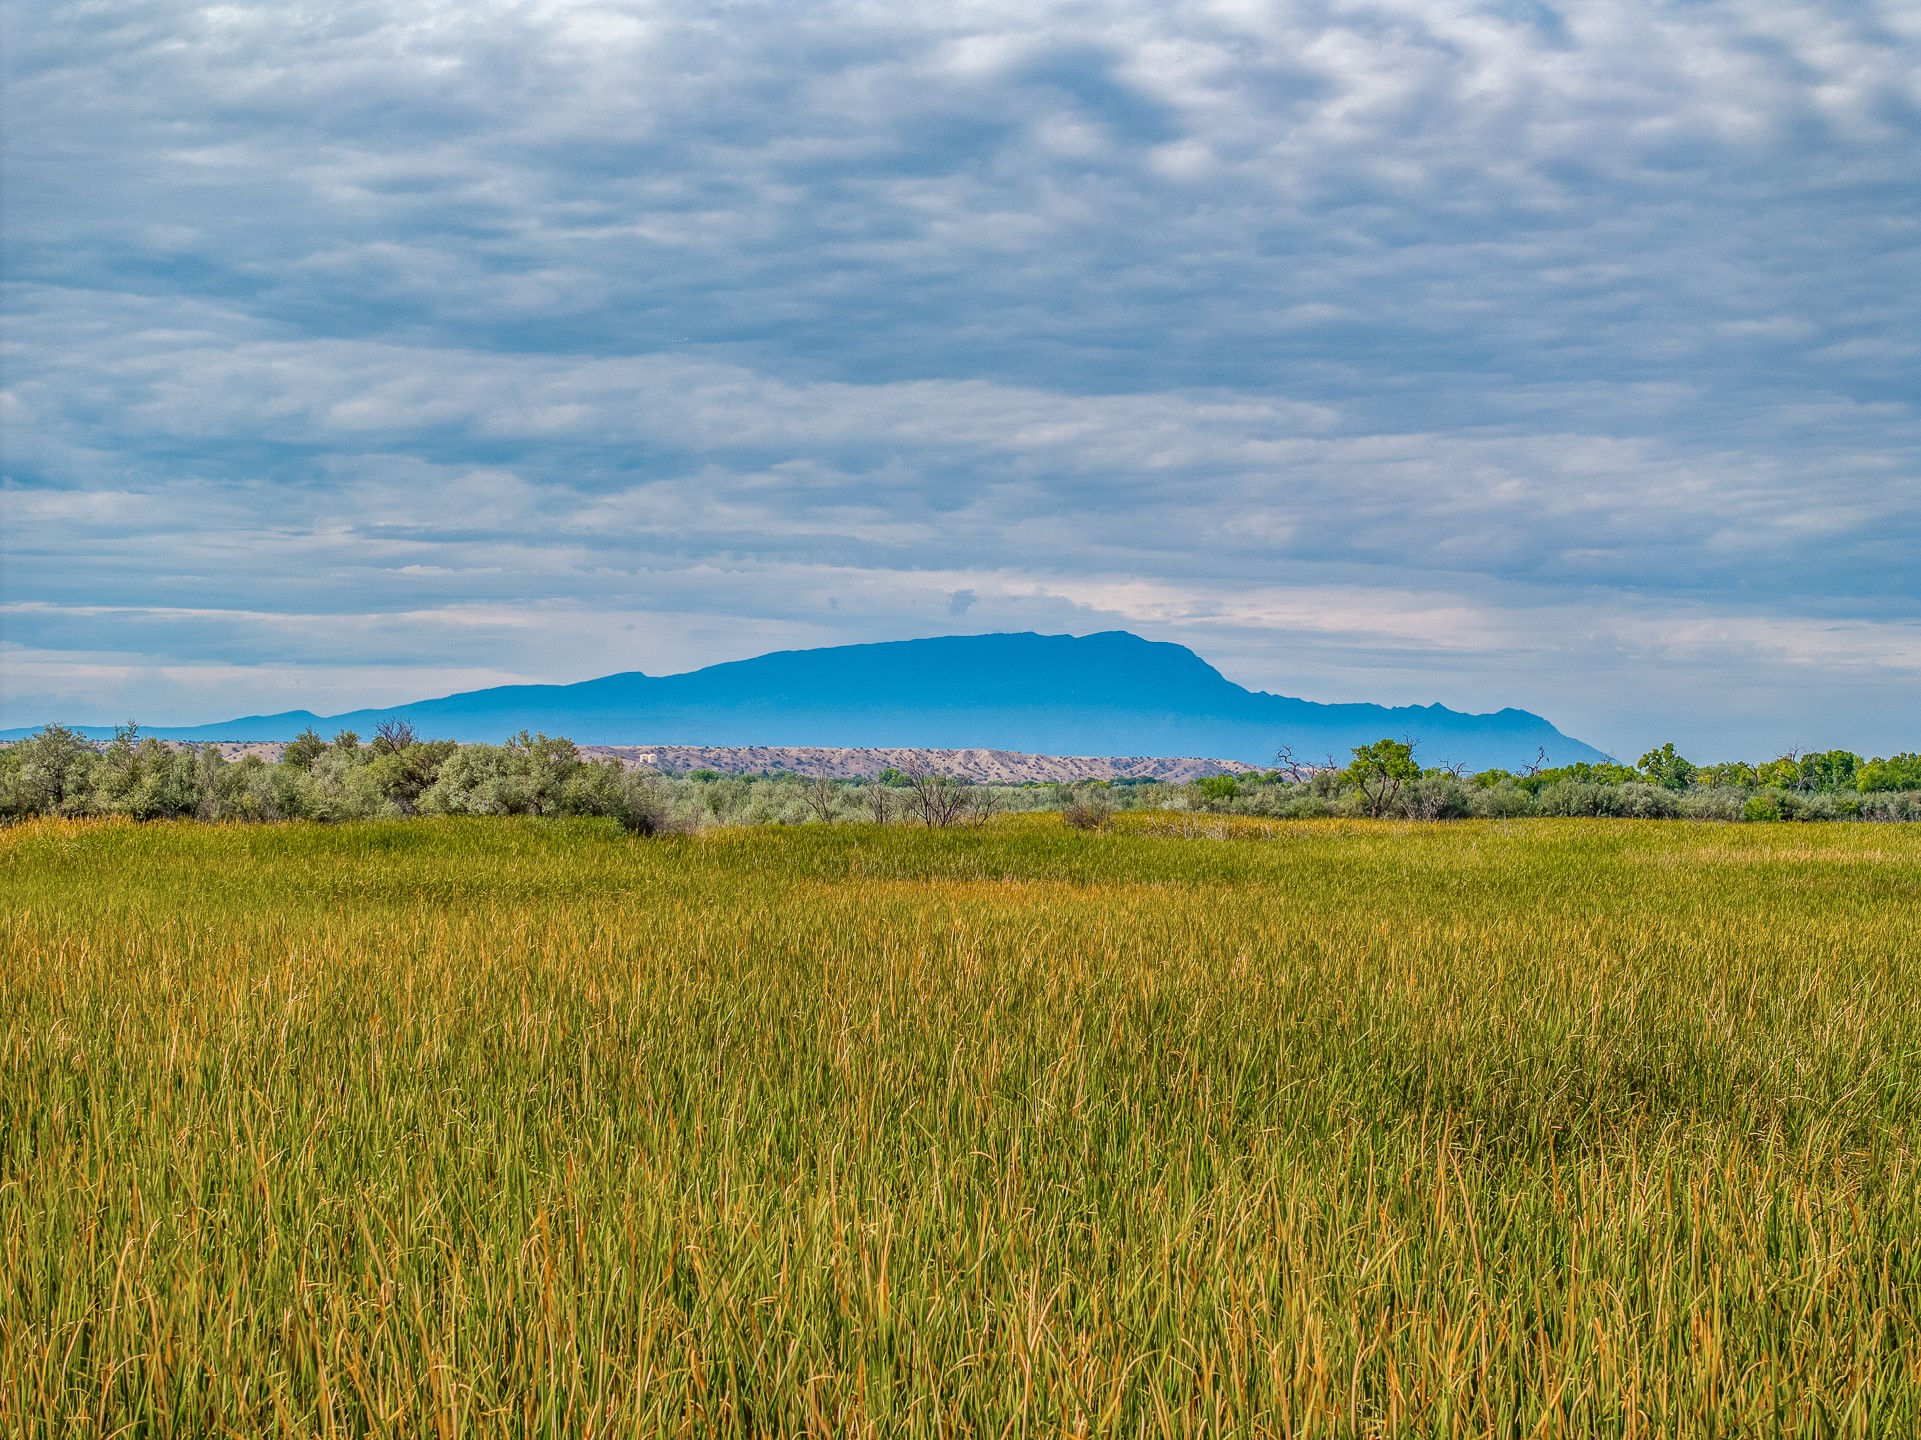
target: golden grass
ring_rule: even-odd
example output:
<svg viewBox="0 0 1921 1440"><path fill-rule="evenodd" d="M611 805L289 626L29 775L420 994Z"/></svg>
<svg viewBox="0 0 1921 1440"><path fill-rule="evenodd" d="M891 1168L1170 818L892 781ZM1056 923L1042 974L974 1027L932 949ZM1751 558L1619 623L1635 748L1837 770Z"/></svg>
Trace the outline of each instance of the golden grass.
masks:
<svg viewBox="0 0 1921 1440"><path fill-rule="evenodd" d="M969 833L817 826L633 841L602 825L478 820L248 828L41 822L0 833L0 1432L11 1434L1736 1435L1921 1434L1921 1202L1914 1148L1921 1055L1921 829L1541 821L1440 826L1247 822L1125 816L1121 832L1086 836L1031 815Z"/></svg>

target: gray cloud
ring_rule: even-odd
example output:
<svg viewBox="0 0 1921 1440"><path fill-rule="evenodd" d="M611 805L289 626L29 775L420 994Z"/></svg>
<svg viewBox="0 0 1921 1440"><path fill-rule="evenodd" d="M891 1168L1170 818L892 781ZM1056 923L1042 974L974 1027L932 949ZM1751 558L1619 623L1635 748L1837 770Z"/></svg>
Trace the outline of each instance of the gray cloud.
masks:
<svg viewBox="0 0 1921 1440"><path fill-rule="evenodd" d="M1528 704L1622 749L1667 729L1707 749L1813 740L1910 745L1920 573L1921 27L1907 6L961 5L936 13L849 6L522 5L72 8L8 20L5 670L9 724L153 694L190 711L208 673L290 697L458 675L556 678L908 631L1120 623L1196 643L1252 684L1331 696Z"/></svg>

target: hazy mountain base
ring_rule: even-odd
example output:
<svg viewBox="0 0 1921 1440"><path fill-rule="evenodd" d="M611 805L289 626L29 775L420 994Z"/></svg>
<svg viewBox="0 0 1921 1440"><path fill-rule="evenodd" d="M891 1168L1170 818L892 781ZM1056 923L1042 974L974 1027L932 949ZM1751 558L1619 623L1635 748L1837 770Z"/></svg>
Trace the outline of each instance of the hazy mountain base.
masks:
<svg viewBox="0 0 1921 1440"><path fill-rule="evenodd" d="M792 775L847 780L872 780L889 771L922 770L976 783L1007 785L1075 783L1086 781L1147 780L1184 784L1209 776L1247 774L1257 768L1240 761L1206 758L1050 756L982 748L962 749L647 745L582 745L578 752L588 760L615 759L627 767L655 770L670 776L709 770L720 775ZM229 742L207 746L232 763L253 755L269 764L279 764L287 745L267 742ZM166 742L178 748L188 742Z"/></svg>
<svg viewBox="0 0 1921 1440"><path fill-rule="evenodd" d="M998 749L672 746L582 746L582 754L677 775L705 769L732 775L783 774L851 780L875 779L890 770L905 772L919 769L977 783L1013 785L1125 780L1150 780L1181 784L1209 776L1247 773L1256 768L1241 761L1196 757L1106 757L1038 755Z"/></svg>

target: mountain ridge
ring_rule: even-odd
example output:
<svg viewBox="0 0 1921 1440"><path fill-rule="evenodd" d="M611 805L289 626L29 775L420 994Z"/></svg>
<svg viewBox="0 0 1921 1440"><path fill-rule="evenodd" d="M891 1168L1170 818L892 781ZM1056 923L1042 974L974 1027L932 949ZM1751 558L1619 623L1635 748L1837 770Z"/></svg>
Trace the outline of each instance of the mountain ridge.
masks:
<svg viewBox="0 0 1921 1440"><path fill-rule="evenodd" d="M584 745L727 745L862 748L997 749L1035 754L1208 756L1264 765L1283 744L1313 761L1387 735L1415 739L1426 761L1518 767L1544 749L1553 763L1601 758L1601 752L1515 706L1476 715L1437 705L1387 707L1364 702L1322 703L1240 687L1187 647L1110 630L1082 637L1027 632L944 637L776 652L662 677L631 670L568 684L514 684L325 716L302 709L192 726L155 727L147 734L184 741L285 741L307 726L365 729L390 718L409 722L425 737L496 743L523 729L566 735ZM105 739L111 727L73 727Z"/></svg>

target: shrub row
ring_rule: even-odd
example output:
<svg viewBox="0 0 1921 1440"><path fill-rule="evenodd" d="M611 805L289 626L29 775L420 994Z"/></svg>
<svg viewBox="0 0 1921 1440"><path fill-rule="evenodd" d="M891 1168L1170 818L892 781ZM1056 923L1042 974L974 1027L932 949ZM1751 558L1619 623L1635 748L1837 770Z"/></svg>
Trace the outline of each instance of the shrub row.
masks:
<svg viewBox="0 0 1921 1440"><path fill-rule="evenodd" d="M1193 795L1192 808L1279 818L1379 815L1394 818L1434 820L1477 818L1569 817L1669 818L1730 821L1921 820L1921 793L1877 792L1866 794L1805 793L1770 787L1750 791L1719 787L1691 787L1680 792L1638 781L1615 784L1562 780L1531 790L1510 782L1483 787L1449 776L1427 774L1408 784L1393 802L1377 808L1359 788L1339 781L1329 784L1239 781L1231 795Z"/></svg>
<svg viewBox="0 0 1921 1440"><path fill-rule="evenodd" d="M523 734L504 746L456 746L450 742L422 742L398 733L364 746L349 732L330 743L295 743L276 764L252 754L230 762L214 747L175 747L127 729L103 749L56 725L0 752L0 815L11 819L40 814L217 820L339 820L424 814L609 816L635 832L650 833L670 823L669 805L656 777L612 762L586 762L569 740Z"/></svg>
<svg viewBox="0 0 1921 1440"><path fill-rule="evenodd" d="M1921 820L1921 790L1810 788L1774 783L1736 784L1674 759L1671 746L1643 758L1642 766L1582 765L1518 775L1496 770L1471 777L1415 765L1412 745L1386 740L1357 749L1349 766L1207 777L1189 785L1154 782L1011 786L974 785L937 774L889 772L867 782L702 773L676 779L587 758L568 739L523 733L500 746L419 740L403 726L388 726L368 744L346 731L329 743L310 731L288 746L276 764L254 754L230 761L213 747L175 746L126 730L104 747L55 725L0 751L0 820L45 814L209 820L343 820L423 814L605 816L637 834L718 824L793 823L842 819L946 825L983 820L996 810L1058 809L1072 828L1102 829L1116 809L1156 808L1291 818L1366 816L1427 820L1544 817L1686 818L1730 821Z"/></svg>

